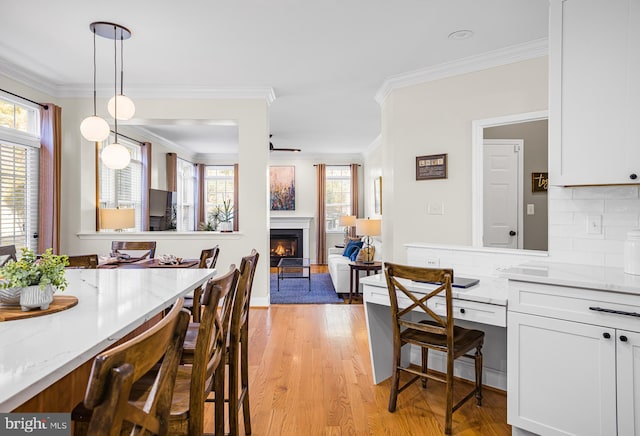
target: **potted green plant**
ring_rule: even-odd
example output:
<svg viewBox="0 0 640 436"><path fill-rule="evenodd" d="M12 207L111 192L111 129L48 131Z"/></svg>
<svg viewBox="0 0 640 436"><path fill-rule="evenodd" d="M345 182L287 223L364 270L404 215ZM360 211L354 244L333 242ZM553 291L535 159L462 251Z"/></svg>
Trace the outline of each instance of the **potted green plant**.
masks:
<svg viewBox="0 0 640 436"><path fill-rule="evenodd" d="M220 224L220 232L232 232L233 230L234 206L230 200L223 200L223 207L218 206L218 217Z"/></svg>
<svg viewBox="0 0 640 436"><path fill-rule="evenodd" d="M0 288L7 291L2 293L2 301L11 304L19 303L24 311L36 308L47 309L56 290L64 291L68 284L65 274L65 268L68 264L68 255L55 255L49 247L40 257L28 248L23 248L21 258L17 261L8 261L0 270L1 279ZM19 295L19 300L15 301L17 295ZM8 302L7 298L13 300Z"/></svg>

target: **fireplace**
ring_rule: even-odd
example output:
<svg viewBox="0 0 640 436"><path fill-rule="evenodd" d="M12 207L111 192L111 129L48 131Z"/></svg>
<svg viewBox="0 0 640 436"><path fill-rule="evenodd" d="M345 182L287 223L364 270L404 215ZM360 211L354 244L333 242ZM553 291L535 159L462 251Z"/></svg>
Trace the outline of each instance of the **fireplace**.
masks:
<svg viewBox="0 0 640 436"><path fill-rule="evenodd" d="M303 257L303 229L270 229L270 266L276 266L281 258Z"/></svg>

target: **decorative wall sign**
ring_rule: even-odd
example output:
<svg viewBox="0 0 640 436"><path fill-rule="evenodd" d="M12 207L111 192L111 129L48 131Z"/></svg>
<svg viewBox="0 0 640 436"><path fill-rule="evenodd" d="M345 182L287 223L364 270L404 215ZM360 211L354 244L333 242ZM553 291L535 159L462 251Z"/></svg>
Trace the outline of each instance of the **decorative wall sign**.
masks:
<svg viewBox="0 0 640 436"><path fill-rule="evenodd" d="M532 172L532 192L547 192L548 188L548 172Z"/></svg>
<svg viewBox="0 0 640 436"><path fill-rule="evenodd" d="M374 178L374 213L381 215L382 213L382 176Z"/></svg>
<svg viewBox="0 0 640 436"><path fill-rule="evenodd" d="M270 210L295 210L295 166L270 166Z"/></svg>
<svg viewBox="0 0 640 436"><path fill-rule="evenodd" d="M444 154L422 156L416 157L416 180L447 179L447 153Z"/></svg>

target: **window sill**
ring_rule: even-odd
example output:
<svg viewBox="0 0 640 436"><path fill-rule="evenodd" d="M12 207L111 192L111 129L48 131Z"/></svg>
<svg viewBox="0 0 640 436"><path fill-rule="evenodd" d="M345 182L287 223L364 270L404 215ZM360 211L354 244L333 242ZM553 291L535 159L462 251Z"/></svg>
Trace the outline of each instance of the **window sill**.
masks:
<svg viewBox="0 0 640 436"><path fill-rule="evenodd" d="M169 231L125 232L117 232L81 232L76 234L79 239L84 240L109 240L124 239L138 241L147 240L151 239L158 240L172 240L195 239L211 238L212 239L241 239L244 235L240 232L201 231L189 231L185 232Z"/></svg>

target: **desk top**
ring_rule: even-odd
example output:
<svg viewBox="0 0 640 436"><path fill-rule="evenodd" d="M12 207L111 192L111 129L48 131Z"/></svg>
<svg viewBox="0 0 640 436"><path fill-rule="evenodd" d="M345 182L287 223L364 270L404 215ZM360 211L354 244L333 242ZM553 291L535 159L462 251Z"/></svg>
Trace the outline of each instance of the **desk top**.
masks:
<svg viewBox="0 0 640 436"><path fill-rule="evenodd" d="M452 288L452 295L454 299L478 302L503 306L507 306L507 281L505 278L491 277L479 277L477 276L473 278L479 279L479 284L466 288ZM364 285L368 285L387 288L387 283L384 274L378 274L367 277L361 278L360 283ZM430 290L435 289L437 285L425 283L419 283L406 280L407 283L410 283L409 288L416 290L424 289L426 294Z"/></svg>
<svg viewBox="0 0 640 436"><path fill-rule="evenodd" d="M112 270L90 269L67 270L66 276L70 284L62 295L72 295L78 297L78 304L70 309L44 316L0 323L0 408L0 412L9 412L33 396L58 380L172 304L178 296L183 296L216 274L216 269L201 269L151 268L145 269L116 269Z"/></svg>

